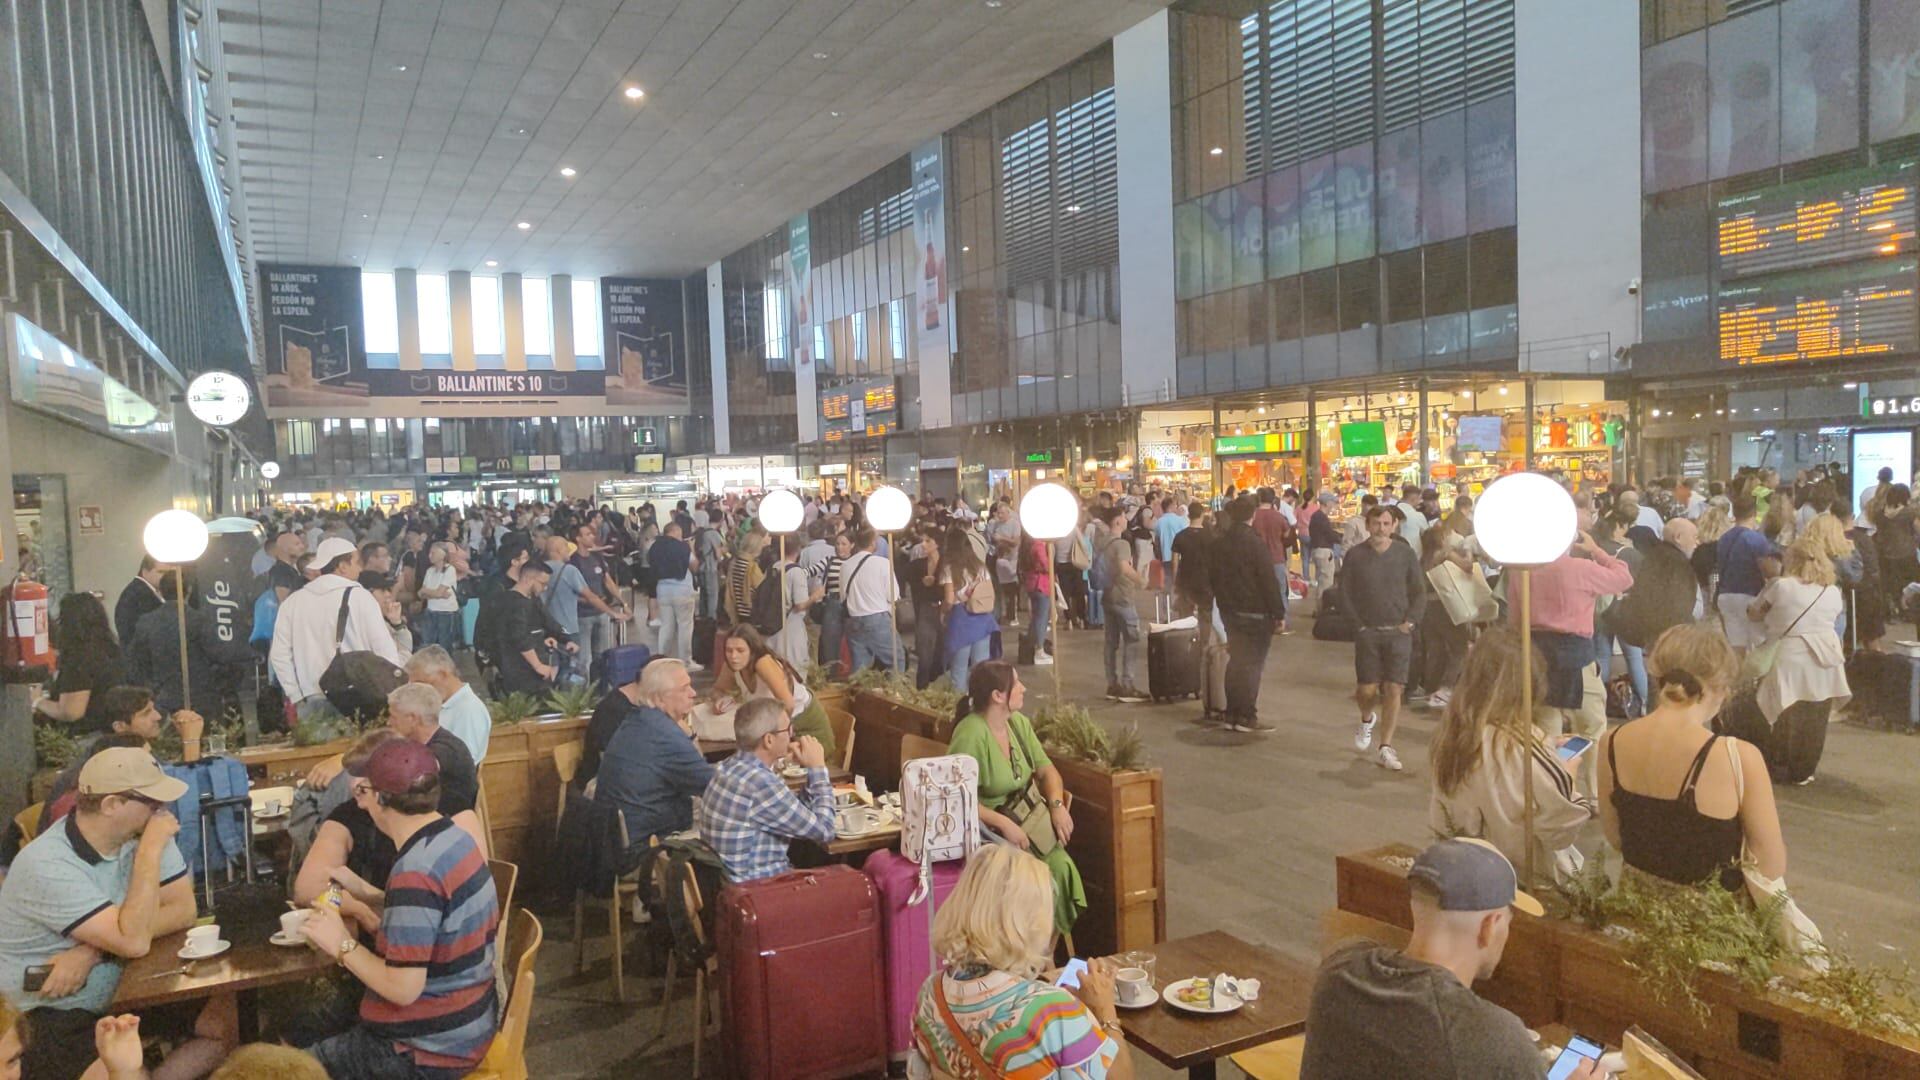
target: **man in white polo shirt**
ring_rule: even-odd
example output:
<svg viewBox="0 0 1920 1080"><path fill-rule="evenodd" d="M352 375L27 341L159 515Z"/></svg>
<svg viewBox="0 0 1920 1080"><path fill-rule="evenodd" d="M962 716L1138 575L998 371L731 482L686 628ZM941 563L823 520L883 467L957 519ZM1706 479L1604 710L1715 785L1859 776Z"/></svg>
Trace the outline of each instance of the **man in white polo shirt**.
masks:
<svg viewBox="0 0 1920 1080"><path fill-rule="evenodd" d="M876 660L883 668L896 669L901 666L893 636L891 613L900 596L897 580L887 559L875 553L875 531L862 525L852 537L855 552L841 566L842 592L847 613L847 635L851 648L853 671L859 672Z"/></svg>

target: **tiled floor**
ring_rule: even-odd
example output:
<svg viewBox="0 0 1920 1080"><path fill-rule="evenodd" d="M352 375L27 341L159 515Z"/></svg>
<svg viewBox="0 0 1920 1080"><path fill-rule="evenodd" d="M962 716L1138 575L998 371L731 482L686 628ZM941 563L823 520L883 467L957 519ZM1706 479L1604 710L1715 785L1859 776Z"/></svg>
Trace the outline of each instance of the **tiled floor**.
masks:
<svg viewBox="0 0 1920 1080"><path fill-rule="evenodd" d="M1261 712L1280 729L1268 736L1236 735L1198 726L1196 703L1126 706L1099 701L1094 713L1106 723L1138 722L1153 762L1165 771L1168 800L1169 933L1176 936L1218 927L1306 960L1317 954L1318 916L1334 902L1333 855L1396 839L1417 843L1426 838L1427 748L1436 713L1415 711L1396 740L1407 771L1393 775L1364 760L1352 749L1351 646L1313 641L1304 630L1275 641L1264 683ZM1836 723L1815 785L1777 791L1791 859L1788 879L1804 908L1824 929L1857 952L1895 960L1920 958L1920 905L1913 899L1919 853L1909 837L1920 803L1914 768L1920 744L1903 736ZM659 980L630 979L629 994L642 1004L613 1007L602 918L589 918L589 971L574 977L569 921L549 918L528 1059L538 1077L684 1077L691 1074L689 1001L683 985L672 1031L653 1042ZM1067 633L1060 668L1069 696L1092 703L1104 686L1098 632ZM1030 708L1053 692L1053 671L1027 668ZM1167 1075L1148 1061L1141 1075Z"/></svg>

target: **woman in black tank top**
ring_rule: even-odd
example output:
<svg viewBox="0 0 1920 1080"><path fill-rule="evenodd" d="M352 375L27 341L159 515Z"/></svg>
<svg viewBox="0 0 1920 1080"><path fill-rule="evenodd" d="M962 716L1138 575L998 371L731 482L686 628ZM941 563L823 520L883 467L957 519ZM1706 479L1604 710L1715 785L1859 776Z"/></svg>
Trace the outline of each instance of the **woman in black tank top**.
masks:
<svg viewBox="0 0 1920 1080"><path fill-rule="evenodd" d="M1666 799L1640 794L1621 788L1614 759L1614 739L1608 739L1608 762L1612 785L1610 796L1617 819L1621 854L1627 865L1669 881L1692 885L1718 873L1722 885L1730 891L1739 891L1742 879L1738 865L1744 840L1740 817L1721 819L1701 814L1695 802L1695 787L1709 755L1720 741L1720 737L1710 737L1693 760L1677 797Z"/></svg>

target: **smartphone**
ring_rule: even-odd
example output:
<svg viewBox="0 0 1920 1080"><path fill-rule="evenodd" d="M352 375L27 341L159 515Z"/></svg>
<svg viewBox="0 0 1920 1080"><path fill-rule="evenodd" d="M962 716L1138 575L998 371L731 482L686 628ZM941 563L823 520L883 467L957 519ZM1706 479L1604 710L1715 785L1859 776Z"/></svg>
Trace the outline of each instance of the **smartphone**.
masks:
<svg viewBox="0 0 1920 1080"><path fill-rule="evenodd" d="M1604 1051L1604 1047L1591 1038L1576 1034L1570 1037L1568 1043L1550 1069L1546 1080L1566 1080L1583 1061L1591 1061L1599 1059Z"/></svg>
<svg viewBox="0 0 1920 1080"><path fill-rule="evenodd" d="M1083 959L1073 958L1062 968L1056 980L1056 984L1062 988L1077 989L1080 984L1080 978L1088 969L1088 963Z"/></svg>
<svg viewBox="0 0 1920 1080"><path fill-rule="evenodd" d="M24 970L23 979L23 992L36 993L42 989L51 972L51 965L31 965Z"/></svg>
<svg viewBox="0 0 1920 1080"><path fill-rule="evenodd" d="M1593 745L1593 739L1577 735L1568 738L1555 752L1563 763L1570 763Z"/></svg>

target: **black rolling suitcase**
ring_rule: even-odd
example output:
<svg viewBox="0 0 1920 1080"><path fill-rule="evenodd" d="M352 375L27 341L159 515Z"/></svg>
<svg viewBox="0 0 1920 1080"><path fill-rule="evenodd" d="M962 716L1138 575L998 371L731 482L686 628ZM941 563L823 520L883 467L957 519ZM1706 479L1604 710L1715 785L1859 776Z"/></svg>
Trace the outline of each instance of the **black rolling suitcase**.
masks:
<svg viewBox="0 0 1920 1080"><path fill-rule="evenodd" d="M1357 627L1354 617L1345 609L1340 588L1334 584L1323 591L1314 617L1313 636L1317 641L1355 641Z"/></svg>
<svg viewBox="0 0 1920 1080"><path fill-rule="evenodd" d="M1156 615L1161 621L1149 623L1147 630L1147 693L1155 701L1198 696L1201 688L1201 649L1198 619L1192 616L1171 620L1171 599L1163 594L1156 597Z"/></svg>
<svg viewBox="0 0 1920 1080"><path fill-rule="evenodd" d="M1904 730L1911 720L1912 663L1905 657L1860 648L1848 658L1845 670L1852 697L1847 711L1855 721L1892 730Z"/></svg>

